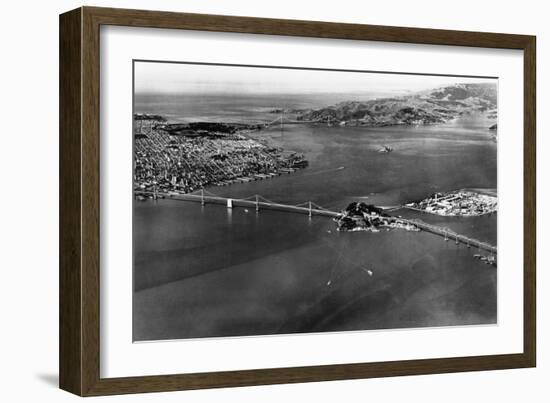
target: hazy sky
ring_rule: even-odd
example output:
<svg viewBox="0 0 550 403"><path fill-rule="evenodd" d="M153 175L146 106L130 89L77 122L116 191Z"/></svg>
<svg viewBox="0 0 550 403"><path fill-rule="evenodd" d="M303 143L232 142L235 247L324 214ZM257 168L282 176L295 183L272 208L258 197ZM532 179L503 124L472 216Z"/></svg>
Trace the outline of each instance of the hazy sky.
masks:
<svg viewBox="0 0 550 403"><path fill-rule="evenodd" d="M493 79L393 74L283 69L251 67L203 65L172 63L135 62L135 90L139 93L250 93L317 93L392 92L400 93L410 91L418 91L460 83L497 82Z"/></svg>

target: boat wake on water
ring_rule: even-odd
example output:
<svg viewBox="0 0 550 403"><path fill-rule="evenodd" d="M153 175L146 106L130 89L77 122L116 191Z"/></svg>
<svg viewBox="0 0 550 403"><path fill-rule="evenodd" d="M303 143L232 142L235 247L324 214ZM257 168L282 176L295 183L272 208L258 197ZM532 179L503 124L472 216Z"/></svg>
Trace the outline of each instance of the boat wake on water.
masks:
<svg viewBox="0 0 550 403"><path fill-rule="evenodd" d="M302 175L302 177L306 176L310 176L322 174L339 171L344 170L345 168L344 166L340 166L340 167L322 170L306 173Z"/></svg>

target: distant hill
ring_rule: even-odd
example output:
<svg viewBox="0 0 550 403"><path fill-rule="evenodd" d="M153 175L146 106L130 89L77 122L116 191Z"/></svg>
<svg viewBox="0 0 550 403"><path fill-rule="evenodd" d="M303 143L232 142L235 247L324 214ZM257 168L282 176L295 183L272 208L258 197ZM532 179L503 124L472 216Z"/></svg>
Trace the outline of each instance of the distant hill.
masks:
<svg viewBox="0 0 550 403"><path fill-rule="evenodd" d="M496 84L485 83L483 84L460 84L421 92L406 96L376 99L367 101L346 101L330 106L318 109L312 109L294 110L298 120L325 122L330 122L341 125L362 126L378 126L428 124L442 123L464 114L480 112L487 112L496 117L497 97Z"/></svg>

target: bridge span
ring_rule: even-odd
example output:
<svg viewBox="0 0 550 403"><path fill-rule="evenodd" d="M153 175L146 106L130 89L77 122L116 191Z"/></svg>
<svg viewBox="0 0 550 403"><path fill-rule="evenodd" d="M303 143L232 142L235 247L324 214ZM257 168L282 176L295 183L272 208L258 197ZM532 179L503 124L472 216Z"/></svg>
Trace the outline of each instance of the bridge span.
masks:
<svg viewBox="0 0 550 403"><path fill-rule="evenodd" d="M264 198L260 195L255 195L248 198L228 198L204 193L198 194L189 193L185 194L167 193L156 192L157 196L162 196L173 199L185 201L198 202L203 205L207 203L224 205L228 207L247 207L254 208L257 212L261 209L275 210L282 211L306 214L310 217L314 215L338 218L342 215L340 212L331 211L320 206L315 203L310 201L295 205L291 205L273 202ZM147 196L154 196L154 192L136 192L137 195L141 194Z"/></svg>
<svg viewBox="0 0 550 403"><path fill-rule="evenodd" d="M229 208L238 207L246 207L255 209L257 211L264 209L306 214L310 217L314 215L335 218L340 218L343 213L323 208L315 203L310 201L294 205L273 202L260 195L256 195L245 198L230 198L206 193L203 189L200 194L192 193L183 194L177 193L152 192L136 191L135 196L143 196L156 198L160 196L177 200L195 202L201 203L203 206L207 203L224 205ZM459 234L449 229L432 225L417 219L410 219L393 217L403 223L415 226L424 231L443 237L445 241L451 241L458 245L459 243L495 254L497 253L497 247L485 242ZM395 210L397 206L390 206L387 210Z"/></svg>

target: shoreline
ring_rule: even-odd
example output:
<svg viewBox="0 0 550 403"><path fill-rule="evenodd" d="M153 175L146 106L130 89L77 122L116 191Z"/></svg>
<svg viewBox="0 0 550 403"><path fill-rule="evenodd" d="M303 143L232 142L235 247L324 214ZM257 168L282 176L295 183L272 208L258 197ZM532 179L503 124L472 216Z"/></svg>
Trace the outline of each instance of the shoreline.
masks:
<svg viewBox="0 0 550 403"><path fill-rule="evenodd" d="M404 205L399 208L404 209L418 212L436 216L445 217L463 217L467 218L472 217L479 217L493 214L498 213L497 209L490 211L478 214L444 214L428 211L422 209Z"/></svg>
<svg viewBox="0 0 550 403"><path fill-rule="evenodd" d="M493 214L498 212L498 199L496 189L492 188L463 188L445 193L437 192L419 201L415 201L404 204L401 208L428 214L446 217L476 217Z"/></svg>
<svg viewBox="0 0 550 403"><path fill-rule="evenodd" d="M140 122L134 133L134 191L160 192L180 190L189 193L212 186L225 186L235 183L244 183L259 180L270 179L276 176L293 173L308 166L308 162L303 155L248 136L252 129L260 129L251 125L201 122L194 123L176 124L168 123L161 115L134 115L135 122Z"/></svg>

